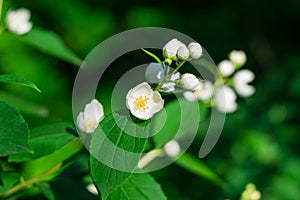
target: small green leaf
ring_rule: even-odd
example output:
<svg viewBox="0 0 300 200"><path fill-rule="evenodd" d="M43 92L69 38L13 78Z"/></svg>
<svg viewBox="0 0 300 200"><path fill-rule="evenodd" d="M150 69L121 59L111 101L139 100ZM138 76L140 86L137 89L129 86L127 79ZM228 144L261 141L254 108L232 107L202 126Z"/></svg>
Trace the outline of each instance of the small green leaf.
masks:
<svg viewBox="0 0 300 200"><path fill-rule="evenodd" d="M193 156L193 155L186 153L185 153L175 161L175 163L188 171L197 175L200 177L204 178L221 187L225 187L225 183L220 179L216 173L211 170L208 166L196 157Z"/></svg>
<svg viewBox="0 0 300 200"><path fill-rule="evenodd" d="M18 76L12 75L6 74L8 75L4 74L6 75L0 75L0 82L8 83L12 83L21 85L32 88L38 91L39 92L41 92L39 88L36 85L29 81L24 78Z"/></svg>
<svg viewBox="0 0 300 200"><path fill-rule="evenodd" d="M143 51L147 54L153 58L160 64L162 64L161 60L155 55L152 53L142 48Z"/></svg>
<svg viewBox="0 0 300 200"><path fill-rule="evenodd" d="M29 133L29 129L27 124L21 115L12 107L1 101L0 102L0 137L1 144L0 147L0 157L1 157L13 154L25 152L32 152L28 145Z"/></svg>
<svg viewBox="0 0 300 200"><path fill-rule="evenodd" d="M29 143L32 148L34 152L35 153L22 153L11 155L9 157L9 162L21 162L33 159L36 159L43 156L53 153L69 143L73 140L74 140L75 136L69 133L72 131L75 131L71 124L67 123L58 123L56 124L47 125L40 127L36 128L31 131Z"/></svg>
<svg viewBox="0 0 300 200"><path fill-rule="evenodd" d="M90 148L91 152L90 164L91 170L91 174L102 195L103 199L107 199L110 193L127 179L135 169L145 147L147 141L149 120L137 124L132 121L129 116L117 113L112 113L104 118L100 125L96 130L93 135ZM101 161L100 163L97 159Z"/></svg>
<svg viewBox="0 0 300 200"><path fill-rule="evenodd" d="M28 44L41 51L45 53L53 56L73 64L79 67L81 65L82 61L81 59L66 46L62 40L58 35L51 31L35 27L27 34L18 38L20 39Z"/></svg>

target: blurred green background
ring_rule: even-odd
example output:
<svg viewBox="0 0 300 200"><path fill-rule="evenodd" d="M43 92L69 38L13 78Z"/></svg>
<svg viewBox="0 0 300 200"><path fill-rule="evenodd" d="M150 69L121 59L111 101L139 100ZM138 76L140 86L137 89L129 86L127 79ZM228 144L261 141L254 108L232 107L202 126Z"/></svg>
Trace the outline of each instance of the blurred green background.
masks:
<svg viewBox="0 0 300 200"><path fill-rule="evenodd" d="M25 7L31 10L33 25L52 30L61 36L67 45L83 59L98 43L109 37L122 31L138 27L155 26L173 29L188 35L198 41L209 53L216 63L226 58L229 52L234 49L245 51L248 57L247 67L256 73L254 84L257 92L251 98L239 99L239 110L227 116L223 133L214 150L203 160L227 182L228 186L223 190L173 165L154 173L169 199L237 199L248 182L253 182L262 193L264 200L300 200L300 177L299 138L300 126L299 122L300 78L300 11L300 0L272 1L245 0L237 1L208 0L204 1L122 1L72 0L32 1L4 0L4 9ZM0 84L0 98L11 98L34 103L33 109L22 108L22 102L17 105L31 128L51 122L72 121L71 104L72 87L78 68L67 63L41 53L19 41L7 36L0 38L0 73L16 74L31 80L43 91L39 94L30 89L11 85ZM80 199L74 191L76 177L69 171L52 185L59 199L69 199L73 195L73 199ZM109 90L98 97L105 105L105 109L109 112ZM202 141L201 137L192 144L191 150L196 154ZM139 60L145 63L152 61L149 57L141 53ZM132 66L131 59L124 59L123 66ZM114 70L116 77L121 70ZM207 126L207 122L203 120L203 127Z"/></svg>

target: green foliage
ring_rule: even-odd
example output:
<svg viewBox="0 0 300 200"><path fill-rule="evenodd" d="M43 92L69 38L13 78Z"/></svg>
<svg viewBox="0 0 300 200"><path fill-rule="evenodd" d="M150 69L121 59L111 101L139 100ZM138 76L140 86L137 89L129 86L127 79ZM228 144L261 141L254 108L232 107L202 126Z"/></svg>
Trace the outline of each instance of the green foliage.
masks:
<svg viewBox="0 0 300 200"><path fill-rule="evenodd" d="M194 174L198 175L198 176L209 180L213 183L221 187L224 187L225 185L224 181L220 179L218 175L212 170L202 161L192 155L188 153L185 153L181 156L175 161L178 165Z"/></svg>
<svg viewBox="0 0 300 200"><path fill-rule="evenodd" d="M160 186L154 179L151 175L147 174L133 174L129 177L114 190L107 199L112 200L118 199L131 200L149 200L154 199L161 200L165 200L167 199L162 190Z"/></svg>
<svg viewBox="0 0 300 200"><path fill-rule="evenodd" d="M199 122L199 118L202 116L199 116L199 110L198 103L192 103L182 98L178 99L168 103L165 107L165 112L161 112L156 115L153 119L151 127L151 135L154 135L153 139L157 148L163 147L165 144L174 138L178 140L182 139L184 137L193 136L197 133L197 129Z"/></svg>
<svg viewBox="0 0 300 200"><path fill-rule="evenodd" d="M91 174L100 191L103 198L106 199L122 184L130 177L135 169L147 142L148 128L149 121L142 122L138 124L134 123L129 117L123 114L113 113L107 116L106 116L94 133L90 147L92 156L91 157ZM122 166L127 172L119 171ZM101 159L101 163L96 159ZM122 190L117 190L117 192L122 192ZM120 147L123 150L119 150Z"/></svg>
<svg viewBox="0 0 300 200"><path fill-rule="evenodd" d="M29 160L36 159L43 156L48 155L55 152L75 139L75 138L76 137L68 132L73 131L73 128L71 124L67 123L59 123L57 124L47 125L40 127L38 127L32 130L30 136L29 144L33 150L33 153L22 153L11 155L9 157L9 162L21 162Z"/></svg>
<svg viewBox="0 0 300 200"><path fill-rule="evenodd" d="M22 116L18 113L19 112L4 102L0 101L0 114L1 112L0 119L0 138L1 142L0 151L0 157L1 157L13 154L25 152L32 152L28 144L29 134L29 129L27 124L24 120Z"/></svg>
<svg viewBox="0 0 300 200"><path fill-rule="evenodd" d="M38 91L39 92L41 92L39 88L36 85L29 81L21 77L20 77L13 75L0 75L0 82L8 83L12 83L21 85L25 86L30 87Z"/></svg>
<svg viewBox="0 0 300 200"><path fill-rule="evenodd" d="M69 62L79 67L81 65L82 61L82 60L65 45L60 37L53 32L36 27L23 37L18 38L20 39L28 44L41 51L47 54L54 56L67 62Z"/></svg>

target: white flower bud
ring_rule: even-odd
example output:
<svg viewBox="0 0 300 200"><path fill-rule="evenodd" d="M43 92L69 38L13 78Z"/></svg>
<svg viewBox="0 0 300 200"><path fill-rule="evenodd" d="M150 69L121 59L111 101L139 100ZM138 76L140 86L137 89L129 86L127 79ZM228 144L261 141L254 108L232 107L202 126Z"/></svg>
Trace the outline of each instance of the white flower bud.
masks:
<svg viewBox="0 0 300 200"><path fill-rule="evenodd" d="M32 27L32 23L29 20L31 15L29 10L24 8L19 8L21 9L8 11L8 13L6 17L6 22L8 30L15 34L20 35L26 34L26 33L30 31Z"/></svg>
<svg viewBox="0 0 300 200"><path fill-rule="evenodd" d="M167 43L163 48L163 54L165 58L169 58L173 60L174 61L178 60L177 59L177 53L178 49L182 46L184 46L184 44L178 40L177 39L173 39Z"/></svg>
<svg viewBox="0 0 300 200"><path fill-rule="evenodd" d="M236 95L232 89L226 86L221 86L223 87L218 88L216 92L215 97L216 106L219 111L227 113L234 112L237 108L236 97L237 99Z"/></svg>
<svg viewBox="0 0 300 200"><path fill-rule="evenodd" d="M198 100L197 97L194 92L188 91L187 91L183 93L184 98L189 101L192 102L196 102Z"/></svg>
<svg viewBox="0 0 300 200"><path fill-rule="evenodd" d="M245 64L247 59L246 56L245 52L241 50L240 51L234 50L231 53L230 51L229 57L230 61L238 66L243 66Z"/></svg>
<svg viewBox="0 0 300 200"><path fill-rule="evenodd" d="M255 92L255 88L252 86L247 84L254 80L255 76L253 72L247 69L244 69L239 71L234 75L233 79L234 83L234 87L236 91L239 95L239 96L246 97L253 95Z"/></svg>
<svg viewBox="0 0 300 200"><path fill-rule="evenodd" d="M157 63L150 63L147 67L145 73L145 77L147 82L150 83L160 83L164 78L164 70L161 64Z"/></svg>
<svg viewBox="0 0 300 200"><path fill-rule="evenodd" d="M164 150L167 155L171 157L175 157L179 155L181 149L179 143L177 141L173 140L169 141L164 147Z"/></svg>
<svg viewBox="0 0 300 200"><path fill-rule="evenodd" d="M95 195L98 195L98 192L96 186L92 183L90 183L86 188L89 192Z"/></svg>
<svg viewBox="0 0 300 200"><path fill-rule="evenodd" d="M80 130L85 132L88 133L93 133L98 126L101 121L102 121L104 117L104 113L102 104L100 103L95 99L93 99L90 104L86 104L84 111L85 112L80 112L77 118L77 125Z"/></svg>
<svg viewBox="0 0 300 200"><path fill-rule="evenodd" d="M198 86L199 82L198 78L194 75L190 73L186 73L181 76L181 85L182 83L181 87L188 90L193 90Z"/></svg>
<svg viewBox="0 0 300 200"><path fill-rule="evenodd" d="M199 43L191 42L188 46L189 51L190 55L191 58L193 59L197 59L201 57L203 51L201 45Z"/></svg>
<svg viewBox="0 0 300 200"><path fill-rule="evenodd" d="M177 52L177 56L180 60L184 60L183 61L188 59L189 57L189 49L184 45L185 46L181 46L178 50Z"/></svg>
<svg viewBox="0 0 300 200"><path fill-rule="evenodd" d="M233 64L228 60L224 60L222 61L218 64L218 66L220 71L223 76L226 77L230 76L235 70L235 68Z"/></svg>

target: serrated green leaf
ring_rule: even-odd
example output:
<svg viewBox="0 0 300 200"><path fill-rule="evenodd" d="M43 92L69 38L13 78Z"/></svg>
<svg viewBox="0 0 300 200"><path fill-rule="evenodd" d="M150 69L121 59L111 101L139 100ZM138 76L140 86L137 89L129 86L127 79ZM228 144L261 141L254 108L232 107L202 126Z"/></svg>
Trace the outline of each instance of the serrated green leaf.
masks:
<svg viewBox="0 0 300 200"><path fill-rule="evenodd" d="M145 173L143 174L132 174L125 182L121 184L109 195L107 199L110 200L122 199L123 200L154 200L152 199L159 200L165 200L167 199L162 190L161 187L150 174Z"/></svg>
<svg viewBox="0 0 300 200"><path fill-rule="evenodd" d="M175 163L188 171L197 175L200 177L204 178L221 187L224 187L225 185L224 181L222 181L216 173L212 170L203 162L196 157L195 157L192 155L185 152L185 153L176 160Z"/></svg>
<svg viewBox="0 0 300 200"><path fill-rule="evenodd" d="M23 118L18 112L17 110L5 103L1 101L0 102L0 139L1 143L0 148L0 157L18 153L27 152L32 152L28 145L29 133L29 129L27 124Z"/></svg>
<svg viewBox="0 0 300 200"><path fill-rule="evenodd" d="M135 169L143 151L147 141L149 120L139 123L135 123L131 121L130 117L119 113L113 113L108 116L106 116L94 133L92 139L90 148L92 156L91 157L91 174L100 191L102 196L104 199L108 197L110 193L127 179ZM97 159L101 161L100 163Z"/></svg>
<svg viewBox="0 0 300 200"><path fill-rule="evenodd" d="M29 143L32 148L34 152L35 153L24 153L16 154L9 156L9 162L21 162L33 159L36 159L43 156L53 153L61 148L66 145L73 140L74 140L75 136L70 133L74 129L71 124L67 123L56 123L58 124L53 124L39 127L34 129L31 131Z"/></svg>
<svg viewBox="0 0 300 200"><path fill-rule="evenodd" d="M18 38L20 39L28 44L41 51L45 53L53 56L73 64L79 67L81 65L82 61L80 58L67 47L59 36L55 33L51 31L35 27L27 34Z"/></svg>
<svg viewBox="0 0 300 200"><path fill-rule="evenodd" d="M41 92L39 88L34 84L30 81L29 81L24 78L17 76L16 75L4 74L5 75L0 75L0 82L7 83L12 83L16 84L21 85L32 88L38 91L39 92Z"/></svg>
<svg viewBox="0 0 300 200"><path fill-rule="evenodd" d="M165 107L165 112L161 112L155 115L152 121L150 132L150 135L154 135L153 139L157 148L161 148L168 142L173 139L179 140L185 137L196 135L198 128L200 120L199 106L197 102L190 102L184 99L180 98L168 103Z"/></svg>

